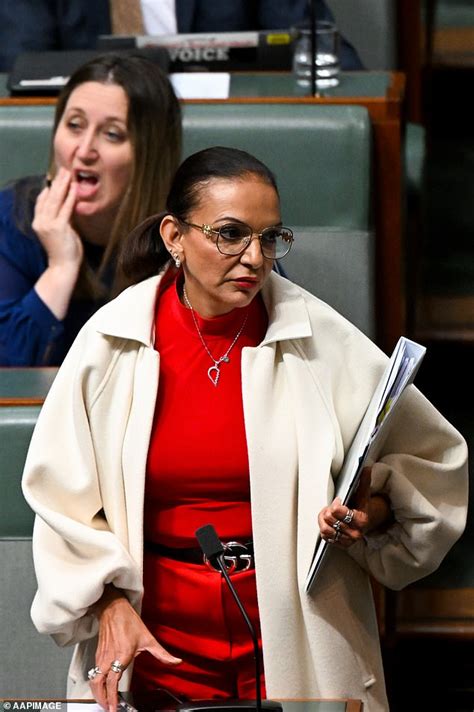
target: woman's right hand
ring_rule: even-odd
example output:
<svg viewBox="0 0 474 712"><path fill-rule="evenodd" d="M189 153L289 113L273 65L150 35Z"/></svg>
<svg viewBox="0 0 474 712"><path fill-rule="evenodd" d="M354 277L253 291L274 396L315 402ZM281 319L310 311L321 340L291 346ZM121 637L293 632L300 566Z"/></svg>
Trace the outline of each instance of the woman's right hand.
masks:
<svg viewBox="0 0 474 712"><path fill-rule="evenodd" d="M90 686L95 699L104 709L110 712L116 712L118 700L118 684L123 672L115 672L111 668L113 661L119 661L122 671L126 669L136 656L146 650L164 665L178 665L182 660L168 653L158 642L150 632L129 602L115 587L108 587L96 608L96 614L99 619L99 639L96 654L95 665L101 671L90 682Z"/></svg>
<svg viewBox="0 0 474 712"><path fill-rule="evenodd" d="M72 226L71 221L76 199L76 184L72 179L72 172L61 166L51 185L43 189L37 198L32 226L47 254L49 267L62 267L71 266L78 270L83 258L83 247L81 239Z"/></svg>
<svg viewBox="0 0 474 712"><path fill-rule="evenodd" d="M37 198L32 226L47 254L48 266L35 284L35 291L58 320L63 320L67 313L72 295L77 281L84 253L82 240L71 224L71 219L75 205L77 184L72 179L72 173L62 167L49 187L44 188Z"/></svg>

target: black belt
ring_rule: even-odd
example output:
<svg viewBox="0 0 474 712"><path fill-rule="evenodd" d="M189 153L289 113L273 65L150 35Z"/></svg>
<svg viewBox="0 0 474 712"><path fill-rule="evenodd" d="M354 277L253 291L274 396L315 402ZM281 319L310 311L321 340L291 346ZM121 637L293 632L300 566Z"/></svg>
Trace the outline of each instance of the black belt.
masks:
<svg viewBox="0 0 474 712"><path fill-rule="evenodd" d="M150 541L145 541L145 549L161 556L185 563L189 563L205 565L214 570L220 572L219 567L214 563L208 560L203 553L200 548L178 548L170 547ZM253 542L249 541L244 544L234 541L223 544L225 551L223 555L223 559L229 574L246 570L253 569L255 565L254 563Z"/></svg>

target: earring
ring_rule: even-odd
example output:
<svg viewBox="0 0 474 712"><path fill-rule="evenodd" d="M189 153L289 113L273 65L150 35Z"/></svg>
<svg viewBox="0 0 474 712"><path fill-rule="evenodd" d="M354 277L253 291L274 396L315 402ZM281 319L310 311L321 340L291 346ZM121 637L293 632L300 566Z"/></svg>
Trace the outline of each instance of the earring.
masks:
<svg viewBox="0 0 474 712"><path fill-rule="evenodd" d="M174 261L176 268L179 268L181 264L181 261L177 253L176 252L174 253L170 252L170 254L172 258Z"/></svg>

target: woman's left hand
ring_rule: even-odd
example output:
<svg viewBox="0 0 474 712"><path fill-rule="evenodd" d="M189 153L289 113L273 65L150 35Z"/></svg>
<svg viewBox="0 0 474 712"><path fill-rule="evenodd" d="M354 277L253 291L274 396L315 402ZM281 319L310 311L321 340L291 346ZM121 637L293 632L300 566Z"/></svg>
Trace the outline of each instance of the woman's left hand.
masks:
<svg viewBox="0 0 474 712"><path fill-rule="evenodd" d="M371 467L366 467L362 472L358 487L348 506L342 504L340 498L336 498L333 502L319 513L318 522L322 538L331 543L346 549L372 531L385 529L393 520L393 514L386 496L377 493L371 494L370 488L371 482Z"/></svg>
<svg viewBox="0 0 474 712"><path fill-rule="evenodd" d="M328 506L319 512L318 521L322 538L328 542L346 549L363 537L370 527L369 514L370 498L371 468L365 468L362 472L358 487L351 502L351 507L344 505L338 497Z"/></svg>

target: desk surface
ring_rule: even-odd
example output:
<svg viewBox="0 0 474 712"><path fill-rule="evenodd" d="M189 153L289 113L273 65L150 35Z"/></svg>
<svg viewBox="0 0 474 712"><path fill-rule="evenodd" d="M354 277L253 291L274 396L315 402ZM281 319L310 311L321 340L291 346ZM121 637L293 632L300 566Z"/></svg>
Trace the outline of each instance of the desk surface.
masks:
<svg viewBox="0 0 474 712"><path fill-rule="evenodd" d="M272 96L301 98L310 96L309 90L299 87L290 73L263 73L257 74L235 73L231 75L230 98L245 96L266 97ZM392 73L387 72L346 72L340 74L340 82L338 86L318 92L318 98L351 97L385 97L391 82Z"/></svg>
<svg viewBox="0 0 474 712"><path fill-rule="evenodd" d="M56 375L58 369L53 367L37 368L6 368L2 367L0 370L0 406L24 405L41 405L43 402Z"/></svg>
<svg viewBox="0 0 474 712"><path fill-rule="evenodd" d="M395 79L400 83L402 75L393 72L377 71L341 72L339 86L319 92L317 97L311 97L309 90L301 89L296 83L292 74L287 72L237 73L231 73L230 94L229 99L237 99L245 97L250 97L266 99L270 97L286 97L295 100L336 100L345 98L360 99L385 99ZM56 96L10 96L7 87L8 74L0 74L0 102L13 104L32 103L43 103L47 104L56 102Z"/></svg>
<svg viewBox="0 0 474 712"><path fill-rule="evenodd" d="M281 700L283 706L284 712L362 712L362 705L361 701L353 699L346 700L303 700L299 701Z"/></svg>
<svg viewBox="0 0 474 712"><path fill-rule="evenodd" d="M309 700L279 700L282 704L284 712L362 712L362 704L360 700L350 699L313 699ZM104 712L94 701L82 700L57 700L41 700L44 702L56 703L54 709L60 712ZM24 700L14 700L20 702Z"/></svg>

